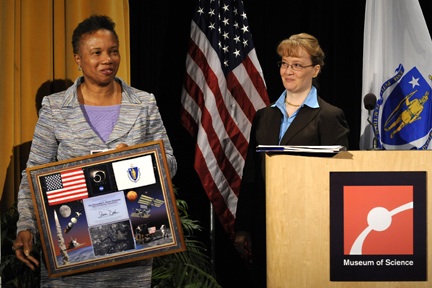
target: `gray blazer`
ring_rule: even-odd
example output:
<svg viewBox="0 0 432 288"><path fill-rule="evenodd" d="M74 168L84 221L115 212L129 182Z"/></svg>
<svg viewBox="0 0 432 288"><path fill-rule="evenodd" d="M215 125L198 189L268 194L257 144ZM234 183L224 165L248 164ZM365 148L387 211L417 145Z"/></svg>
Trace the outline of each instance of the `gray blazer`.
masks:
<svg viewBox="0 0 432 288"><path fill-rule="evenodd" d="M81 109L77 96L77 88L84 79L80 76L71 87L64 91L44 97L35 130L27 166L29 167L91 154L90 150L114 149L120 142L131 146L155 140L163 139L163 141L171 176L175 175L177 168L176 160L153 94L142 91L129 86L119 78L115 78L122 85L122 101L118 120L107 142L103 142L89 125ZM23 171L21 184L18 194L18 210L20 215L17 225L17 233L23 230L31 230L35 235L37 231L33 205L29 185L25 171Z"/></svg>

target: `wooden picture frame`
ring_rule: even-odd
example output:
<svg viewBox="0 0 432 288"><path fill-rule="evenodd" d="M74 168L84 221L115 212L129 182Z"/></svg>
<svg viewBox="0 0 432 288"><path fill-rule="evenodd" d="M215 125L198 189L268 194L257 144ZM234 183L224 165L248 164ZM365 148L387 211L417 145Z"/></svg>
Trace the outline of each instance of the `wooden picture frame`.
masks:
<svg viewBox="0 0 432 288"><path fill-rule="evenodd" d="M186 249L175 197L165 153L163 142L160 140L135 146L101 152L69 160L31 167L26 170L32 194L41 242L49 277L58 277L183 251Z"/></svg>

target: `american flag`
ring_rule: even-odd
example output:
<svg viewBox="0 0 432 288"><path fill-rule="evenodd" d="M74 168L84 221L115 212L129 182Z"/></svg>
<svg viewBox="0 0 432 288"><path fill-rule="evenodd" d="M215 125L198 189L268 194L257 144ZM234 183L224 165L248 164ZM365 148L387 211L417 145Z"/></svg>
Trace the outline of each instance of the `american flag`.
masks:
<svg viewBox="0 0 432 288"><path fill-rule="evenodd" d="M252 40L250 29L242 1L230 0L199 0L197 5L196 12L192 20L188 52L186 62L186 72L182 96L182 124L196 140L194 166L199 176L203 186L214 208L215 213L225 230L232 236L240 185L249 139L251 124L256 111L269 104L266 88L261 69Z"/></svg>
<svg viewBox="0 0 432 288"><path fill-rule="evenodd" d="M83 199L88 197L88 192L87 188L84 174L83 169L79 168L80 169L74 169L61 172L42 177L42 182L45 189L49 205L55 205L59 204Z"/></svg>

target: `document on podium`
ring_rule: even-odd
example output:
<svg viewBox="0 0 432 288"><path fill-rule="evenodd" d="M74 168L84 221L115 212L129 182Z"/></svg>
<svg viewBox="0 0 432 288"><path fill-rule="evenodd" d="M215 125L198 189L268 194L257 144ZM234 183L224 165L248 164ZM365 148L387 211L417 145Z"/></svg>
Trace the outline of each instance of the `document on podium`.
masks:
<svg viewBox="0 0 432 288"><path fill-rule="evenodd" d="M333 154L337 153L341 151L347 151L346 147L341 145L321 145L313 146L305 145L307 146L297 145L258 145L256 148L257 153L258 152L284 153L296 153L307 154L311 153L326 154L326 153Z"/></svg>

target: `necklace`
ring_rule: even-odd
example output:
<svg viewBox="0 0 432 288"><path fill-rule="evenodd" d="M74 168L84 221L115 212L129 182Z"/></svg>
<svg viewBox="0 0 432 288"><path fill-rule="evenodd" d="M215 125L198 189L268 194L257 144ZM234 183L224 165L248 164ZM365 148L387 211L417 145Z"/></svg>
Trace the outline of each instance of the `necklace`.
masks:
<svg viewBox="0 0 432 288"><path fill-rule="evenodd" d="M298 105L291 103L286 99L285 98L285 103L291 106L295 107L299 107L302 105Z"/></svg>

